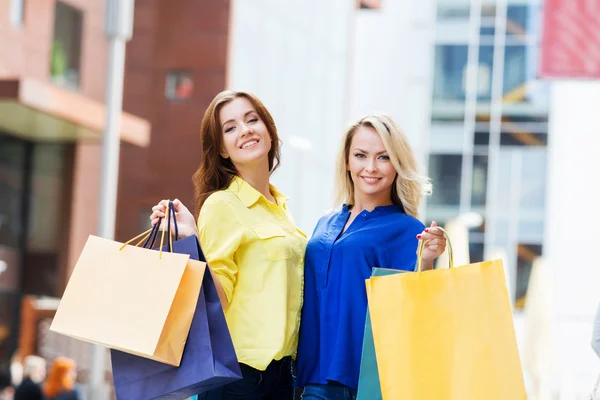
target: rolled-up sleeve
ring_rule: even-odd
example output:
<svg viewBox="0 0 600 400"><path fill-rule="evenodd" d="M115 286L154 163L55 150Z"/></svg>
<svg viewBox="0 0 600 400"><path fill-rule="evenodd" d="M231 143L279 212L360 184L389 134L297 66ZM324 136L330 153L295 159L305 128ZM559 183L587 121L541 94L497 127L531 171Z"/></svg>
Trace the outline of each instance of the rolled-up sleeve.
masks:
<svg viewBox="0 0 600 400"><path fill-rule="evenodd" d="M595 351L599 358L600 358L600 305L599 303L594 324L592 336L592 342L591 344L594 351Z"/></svg>
<svg viewBox="0 0 600 400"><path fill-rule="evenodd" d="M214 273L219 279L226 295L228 301L230 304L239 269L234 256L242 240L243 230L233 207L227 201L221 201L211 198L202 206L198 220L199 240L208 264Z"/></svg>

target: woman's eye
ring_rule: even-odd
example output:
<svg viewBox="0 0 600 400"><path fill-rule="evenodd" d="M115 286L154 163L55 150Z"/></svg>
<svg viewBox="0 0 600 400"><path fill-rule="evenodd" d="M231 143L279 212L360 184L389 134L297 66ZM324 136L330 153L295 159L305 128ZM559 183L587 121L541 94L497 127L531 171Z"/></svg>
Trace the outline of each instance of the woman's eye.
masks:
<svg viewBox="0 0 600 400"><path fill-rule="evenodd" d="M359 158L363 158L367 157L365 155L361 153L357 153L356 155L355 153L355 157Z"/></svg>
<svg viewBox="0 0 600 400"><path fill-rule="evenodd" d="M234 128L232 125L231 127L227 127L225 130L225 133L228 133L234 130Z"/></svg>
<svg viewBox="0 0 600 400"><path fill-rule="evenodd" d="M385 160L390 160L389 156L380 156L380 159Z"/></svg>
<svg viewBox="0 0 600 400"><path fill-rule="evenodd" d="M251 119L247 122L250 123L254 123L258 121L258 118L255 117Z"/></svg>

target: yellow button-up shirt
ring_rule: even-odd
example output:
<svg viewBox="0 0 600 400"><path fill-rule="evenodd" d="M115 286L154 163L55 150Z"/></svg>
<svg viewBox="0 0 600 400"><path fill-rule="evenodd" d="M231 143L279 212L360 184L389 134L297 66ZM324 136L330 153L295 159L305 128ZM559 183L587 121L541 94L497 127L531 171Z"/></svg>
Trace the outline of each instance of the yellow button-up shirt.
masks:
<svg viewBox="0 0 600 400"><path fill-rule="evenodd" d="M264 371L272 360L278 360L286 356L295 356L297 345L303 294L304 256L307 241L306 235L297 228L286 207L287 198L271 185L271 192L278 204L272 203L241 178L236 177L227 189L211 194L202 206L198 220L200 243L208 263L221 282L229 303L225 315L239 362Z"/></svg>

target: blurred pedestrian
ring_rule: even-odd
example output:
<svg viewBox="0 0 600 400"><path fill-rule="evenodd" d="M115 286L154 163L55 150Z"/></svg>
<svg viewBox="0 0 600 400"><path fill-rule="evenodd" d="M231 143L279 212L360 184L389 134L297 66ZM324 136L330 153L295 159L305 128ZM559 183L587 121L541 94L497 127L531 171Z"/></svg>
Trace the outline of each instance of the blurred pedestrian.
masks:
<svg viewBox="0 0 600 400"><path fill-rule="evenodd" d="M230 400L292 399L294 391L291 370L292 358L296 352L302 303L303 259L307 238L296 226L287 208L285 196L270 184L270 175L279 166L280 142L273 118L262 102L250 93L225 91L215 97L206 111L201 124L200 166L195 175L197 226L194 216L178 199L173 201L180 236L197 235L208 263L222 285L229 304L223 308L244 379L198 396L200 400ZM166 216L168 201L164 200L153 207L151 218L153 225Z"/></svg>
<svg viewBox="0 0 600 400"><path fill-rule="evenodd" d="M65 357L58 357L52 364L46 381L43 386L43 393L45 397L45 400L82 400L82 398L75 386L76 376L76 365L74 361Z"/></svg>
<svg viewBox="0 0 600 400"><path fill-rule="evenodd" d="M13 394L14 396L14 389L11 383L11 379L9 370L2 368L0 371L0 400L14 400Z"/></svg>
<svg viewBox="0 0 600 400"><path fill-rule="evenodd" d="M23 368L23 379L21 383L16 389L14 399L17 400L43 400L41 385L46 376L46 360L41 357L33 355L31 355L25 358Z"/></svg>

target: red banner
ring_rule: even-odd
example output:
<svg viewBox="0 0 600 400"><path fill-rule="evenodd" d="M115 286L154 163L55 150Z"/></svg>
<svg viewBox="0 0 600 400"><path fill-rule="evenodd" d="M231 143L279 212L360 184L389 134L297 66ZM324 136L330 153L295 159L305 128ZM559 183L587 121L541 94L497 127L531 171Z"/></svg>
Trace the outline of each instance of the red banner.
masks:
<svg viewBox="0 0 600 400"><path fill-rule="evenodd" d="M581 78L600 79L600 0L545 0L544 5L543 28L541 52L540 78Z"/></svg>

